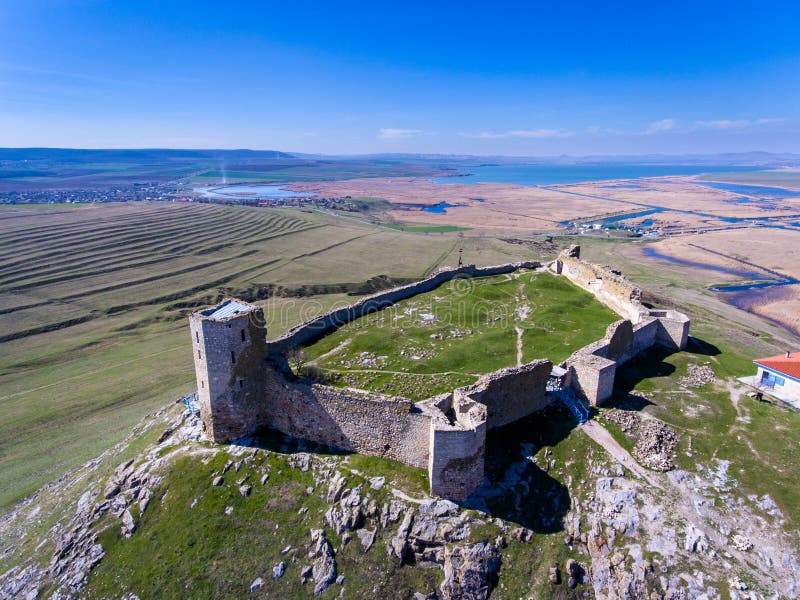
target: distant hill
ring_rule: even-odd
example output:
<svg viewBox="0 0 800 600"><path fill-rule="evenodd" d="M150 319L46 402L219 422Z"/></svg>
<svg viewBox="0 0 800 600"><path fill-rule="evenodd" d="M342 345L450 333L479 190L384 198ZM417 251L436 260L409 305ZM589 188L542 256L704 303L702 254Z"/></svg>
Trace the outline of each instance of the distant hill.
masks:
<svg viewBox="0 0 800 600"><path fill-rule="evenodd" d="M0 148L0 160L18 161L22 160L85 163L135 162L139 163L172 161L181 162L190 162L210 160L215 161L231 161L260 159L265 160L288 158L294 158L293 154L270 150L259 150L237 149L233 150L217 149L200 150L184 149L79 149L57 148Z"/></svg>

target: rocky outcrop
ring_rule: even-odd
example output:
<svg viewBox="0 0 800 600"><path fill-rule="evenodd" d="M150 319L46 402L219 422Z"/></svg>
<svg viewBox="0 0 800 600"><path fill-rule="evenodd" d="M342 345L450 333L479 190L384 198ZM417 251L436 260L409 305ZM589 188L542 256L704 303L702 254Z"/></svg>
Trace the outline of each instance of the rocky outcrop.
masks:
<svg viewBox="0 0 800 600"><path fill-rule="evenodd" d="M497 582L497 576L501 563L501 557L495 548L486 542L482 542L471 546L456 546L445 551L444 558L444 566L445 578L440 587L441 596L442 600L486 600Z"/></svg>
<svg viewBox="0 0 800 600"><path fill-rule="evenodd" d="M311 538L314 546L309 556L314 559L311 574L313 578L314 588L313 592L316 597L321 594L336 580L337 574L337 567L333 548L326 538L324 530L320 529L311 530Z"/></svg>

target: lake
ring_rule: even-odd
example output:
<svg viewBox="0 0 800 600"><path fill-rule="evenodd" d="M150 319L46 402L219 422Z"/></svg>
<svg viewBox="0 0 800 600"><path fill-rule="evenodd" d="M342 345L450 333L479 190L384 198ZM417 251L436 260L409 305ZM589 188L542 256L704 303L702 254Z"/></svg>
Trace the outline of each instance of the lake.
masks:
<svg viewBox="0 0 800 600"><path fill-rule="evenodd" d="M707 165L703 166L691 165L594 164L586 165L487 165L458 169L462 176L433 178L432 182L444 184L506 183L527 186L534 186L649 177L680 175L693 175L724 170L728 172L737 171L755 171L757 167L735 167Z"/></svg>
<svg viewBox="0 0 800 600"><path fill-rule="evenodd" d="M219 199L276 199L291 198L312 196L316 194L309 192L298 192L286 189L278 185L231 185L222 187L208 188L196 188L194 191L201 194L205 197Z"/></svg>

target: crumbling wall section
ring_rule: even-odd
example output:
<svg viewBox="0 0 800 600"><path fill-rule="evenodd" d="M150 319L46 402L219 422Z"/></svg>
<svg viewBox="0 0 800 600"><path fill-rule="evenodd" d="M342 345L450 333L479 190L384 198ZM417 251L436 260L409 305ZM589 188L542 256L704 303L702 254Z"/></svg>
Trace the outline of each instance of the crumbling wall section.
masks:
<svg viewBox="0 0 800 600"><path fill-rule="evenodd" d="M478 402L486 406L487 414L487 430L506 425L542 409L551 401L546 392L546 386L552 370L552 362L545 359L535 361L519 367L503 369L483 376L474 385L456 389L453 393L457 398Z"/></svg>
<svg viewBox="0 0 800 600"><path fill-rule="evenodd" d="M452 396L452 406L447 412L432 419L429 442L430 451L428 467L431 494L446 497L456 501L463 501L476 489L481 485L484 476L486 427L486 407L482 404Z"/></svg>

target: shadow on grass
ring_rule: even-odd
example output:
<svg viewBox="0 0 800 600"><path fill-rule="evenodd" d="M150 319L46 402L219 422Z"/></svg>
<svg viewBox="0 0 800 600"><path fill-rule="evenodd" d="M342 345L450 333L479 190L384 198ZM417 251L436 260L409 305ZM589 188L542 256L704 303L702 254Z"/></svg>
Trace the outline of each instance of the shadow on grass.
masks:
<svg viewBox="0 0 800 600"><path fill-rule="evenodd" d="M613 395L604 405L605 407L633 411L639 411L654 403L643 396L634 392L634 388L644 380L659 377L668 377L676 371L675 366L664 360L675 352L674 351L660 346L654 346L617 368Z"/></svg>
<svg viewBox="0 0 800 600"><path fill-rule="evenodd" d="M280 454L291 454L301 452L307 452L320 455L339 456L346 456L354 453L333 446L321 444L292 436L269 428L261 428L252 435L237 441L232 444L256 448Z"/></svg>
<svg viewBox="0 0 800 600"><path fill-rule="evenodd" d="M705 356L716 356L721 354L721 350L716 346L708 342L692 336L690 335L685 352Z"/></svg>
<svg viewBox="0 0 800 600"><path fill-rule="evenodd" d="M557 402L543 411L504 427L489 431L486 440L485 484L464 502L464 506L484 510L492 516L501 518L532 530L537 533L553 533L565 530L563 520L571 505L568 488L549 474L548 457L540 466L528 459L544 447L554 447L567 437L577 424L569 411Z"/></svg>

